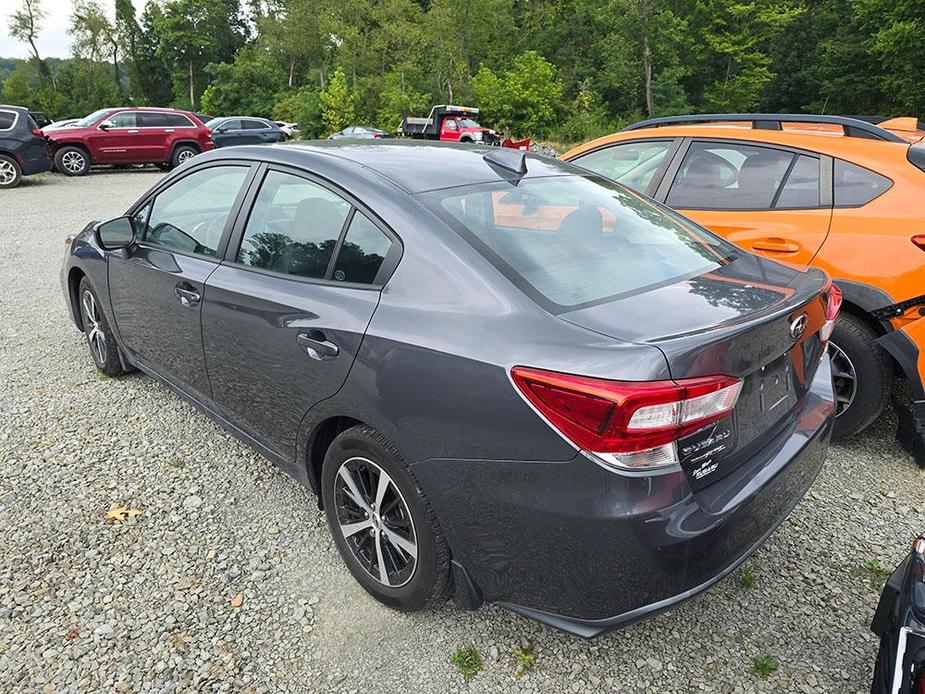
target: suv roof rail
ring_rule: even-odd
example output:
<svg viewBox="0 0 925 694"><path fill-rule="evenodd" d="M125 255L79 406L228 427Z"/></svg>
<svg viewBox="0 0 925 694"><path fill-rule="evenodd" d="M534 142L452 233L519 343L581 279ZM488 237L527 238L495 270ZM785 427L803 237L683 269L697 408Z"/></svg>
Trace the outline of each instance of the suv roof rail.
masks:
<svg viewBox="0 0 925 694"><path fill-rule="evenodd" d="M891 132L874 124L859 119L840 116L800 114L736 113L730 114L703 114L671 116L647 119L633 124L622 130L628 131L661 126L729 121L736 122L751 122L753 129L782 130L782 123L788 122L839 125L843 127L846 136L909 144L906 140Z"/></svg>

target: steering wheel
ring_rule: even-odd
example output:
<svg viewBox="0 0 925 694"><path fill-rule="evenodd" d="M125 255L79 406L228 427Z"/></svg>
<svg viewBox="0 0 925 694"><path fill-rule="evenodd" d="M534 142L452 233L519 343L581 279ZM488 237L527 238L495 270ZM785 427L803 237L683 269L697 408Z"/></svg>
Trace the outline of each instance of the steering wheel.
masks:
<svg viewBox="0 0 925 694"><path fill-rule="evenodd" d="M208 247L213 249L218 247L218 243L224 230L225 220L220 216L216 216L198 223L189 234L197 240L197 244Z"/></svg>

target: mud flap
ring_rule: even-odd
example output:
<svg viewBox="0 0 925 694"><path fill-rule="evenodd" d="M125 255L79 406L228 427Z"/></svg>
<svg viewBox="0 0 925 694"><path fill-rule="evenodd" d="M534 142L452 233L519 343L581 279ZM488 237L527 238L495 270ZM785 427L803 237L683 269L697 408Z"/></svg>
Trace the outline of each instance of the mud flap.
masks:
<svg viewBox="0 0 925 694"><path fill-rule="evenodd" d="M905 326L878 339L877 342L890 353L899 365L908 381L912 397L911 407L893 397L899 420L897 439L913 456L919 466L925 468L925 316Z"/></svg>

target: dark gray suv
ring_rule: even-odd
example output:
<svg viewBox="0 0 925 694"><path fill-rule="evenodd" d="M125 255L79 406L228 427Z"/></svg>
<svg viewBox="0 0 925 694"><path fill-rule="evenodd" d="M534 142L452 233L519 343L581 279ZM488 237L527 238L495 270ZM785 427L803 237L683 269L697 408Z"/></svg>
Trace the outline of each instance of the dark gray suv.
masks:
<svg viewBox="0 0 925 694"><path fill-rule="evenodd" d="M164 382L316 492L346 566L369 593L399 610L429 607L449 592L465 607L489 601L586 637L635 620L703 590L732 570L763 542L799 501L822 467L835 410L826 347L841 295L819 270L794 268L747 254L647 198L570 165L515 151L431 144L332 142L297 146L245 147L202 154L167 176L118 219L89 225L71 241L61 276L68 306L98 368L113 376L135 368Z"/></svg>
<svg viewBox="0 0 925 694"><path fill-rule="evenodd" d="M26 108L14 106L0 105L0 189L14 188L21 182L21 177L49 171L52 166L48 145Z"/></svg>

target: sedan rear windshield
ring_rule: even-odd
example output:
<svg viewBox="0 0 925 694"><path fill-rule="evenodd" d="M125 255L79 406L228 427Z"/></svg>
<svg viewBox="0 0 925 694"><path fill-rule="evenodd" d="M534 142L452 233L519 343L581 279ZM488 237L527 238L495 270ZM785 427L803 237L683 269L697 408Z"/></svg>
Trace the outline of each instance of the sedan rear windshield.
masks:
<svg viewBox="0 0 925 694"><path fill-rule="evenodd" d="M438 190L421 196L424 202L529 296L548 309L568 310L636 293L715 270L733 258L736 252L731 245L667 209L604 179L590 176L556 176Z"/></svg>

